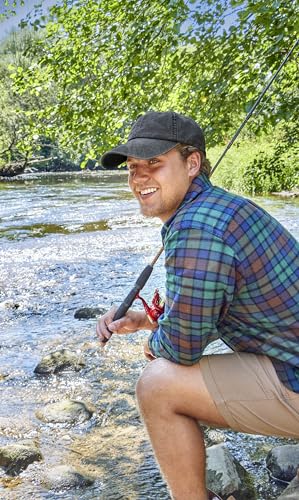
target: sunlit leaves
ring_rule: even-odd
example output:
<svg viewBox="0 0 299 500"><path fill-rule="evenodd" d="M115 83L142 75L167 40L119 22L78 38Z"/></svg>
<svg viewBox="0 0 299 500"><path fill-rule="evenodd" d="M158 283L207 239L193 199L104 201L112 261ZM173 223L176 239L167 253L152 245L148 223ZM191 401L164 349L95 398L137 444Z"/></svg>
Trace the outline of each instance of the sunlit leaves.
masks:
<svg viewBox="0 0 299 500"><path fill-rule="evenodd" d="M296 39L296 24L298 20L298 3L292 0L204 0L200 2L177 0L121 0L85 0L71 2L65 1L50 8L51 17L45 25L44 36L32 50L34 64L21 71L15 69L15 77L18 93L25 90L35 95L46 93L54 96L46 106L31 110L34 132L57 138L63 146L86 155L100 155L104 150L122 140L135 117L148 109L173 109L197 118L206 130L208 145L227 140L241 120ZM249 126L256 132L285 118L296 119L295 113L298 85L295 58L292 58L264 104L259 117L252 120Z"/></svg>

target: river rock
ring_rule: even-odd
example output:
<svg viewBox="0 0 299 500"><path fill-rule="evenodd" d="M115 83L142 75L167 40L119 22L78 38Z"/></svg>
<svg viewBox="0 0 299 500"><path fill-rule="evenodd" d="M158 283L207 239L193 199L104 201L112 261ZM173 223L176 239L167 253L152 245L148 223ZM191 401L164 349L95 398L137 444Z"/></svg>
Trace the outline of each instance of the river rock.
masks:
<svg viewBox="0 0 299 500"><path fill-rule="evenodd" d="M19 474L23 470L27 468L33 462L42 460L42 456L40 451L34 443L24 442L26 443L20 443L10 444L0 447L0 466L4 468L7 473L13 476Z"/></svg>
<svg viewBox="0 0 299 500"><path fill-rule="evenodd" d="M36 417L42 421L46 423L81 423L88 420L92 417L93 410L88 407L83 401L78 401L67 399L61 401L53 403L47 404L43 409L36 411Z"/></svg>
<svg viewBox="0 0 299 500"><path fill-rule="evenodd" d="M206 475L207 487L226 499L231 495L237 500L256 500L257 496L253 485L253 481L250 475L232 455L224 444L217 444L207 448L207 468Z"/></svg>
<svg viewBox="0 0 299 500"><path fill-rule="evenodd" d="M299 498L299 470L298 468L296 477L292 480L288 486L278 498L278 500L298 500Z"/></svg>
<svg viewBox="0 0 299 500"><path fill-rule="evenodd" d="M44 477L42 478L42 482L45 487L49 489L54 489L73 488L84 487L92 485L95 481L91 477L84 474L71 466L63 465L59 465L49 469L44 473Z"/></svg>
<svg viewBox="0 0 299 500"><path fill-rule="evenodd" d="M9 309L17 309L21 306L12 299L8 299L0 303L0 310Z"/></svg>
<svg viewBox="0 0 299 500"><path fill-rule="evenodd" d="M67 349L60 349L62 350L55 351L49 354L42 358L42 359L35 368L34 372L41 375L47 375L52 373L56 373L63 370L68 369L72 369L78 371L83 368L85 364L81 357L75 353Z"/></svg>
<svg viewBox="0 0 299 500"><path fill-rule="evenodd" d="M86 319L93 319L103 315L107 310L97 307L84 307L86 308L81 308L76 311L74 315L74 318L79 320Z"/></svg>
<svg viewBox="0 0 299 500"><path fill-rule="evenodd" d="M267 467L272 477L280 481L289 482L296 476L297 470L299 467L299 444L294 445L285 445L276 447L271 450L266 457L266 461Z"/></svg>

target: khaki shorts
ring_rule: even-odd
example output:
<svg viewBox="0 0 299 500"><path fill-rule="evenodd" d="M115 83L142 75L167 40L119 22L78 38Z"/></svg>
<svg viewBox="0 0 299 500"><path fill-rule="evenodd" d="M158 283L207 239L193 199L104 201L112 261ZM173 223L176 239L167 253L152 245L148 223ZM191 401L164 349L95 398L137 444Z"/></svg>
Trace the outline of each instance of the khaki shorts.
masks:
<svg viewBox="0 0 299 500"><path fill-rule="evenodd" d="M240 432L258 434L278 436L299 438L299 394L289 390L281 383L269 358L265 356L248 353L234 353L230 354L212 355L204 356L199 363L207 387L216 404L219 411L232 429Z"/></svg>

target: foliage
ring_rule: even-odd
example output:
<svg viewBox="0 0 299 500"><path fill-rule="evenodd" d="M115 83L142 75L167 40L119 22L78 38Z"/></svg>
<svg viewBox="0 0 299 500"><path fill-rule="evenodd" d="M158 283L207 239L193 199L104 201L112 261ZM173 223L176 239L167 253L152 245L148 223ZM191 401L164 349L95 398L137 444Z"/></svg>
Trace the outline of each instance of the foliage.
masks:
<svg viewBox="0 0 299 500"><path fill-rule="evenodd" d="M197 6L192 18L198 23L193 32L197 35L196 49L194 58L193 71L186 67L189 82L186 87L192 88L192 82L198 81L200 88L205 90L202 100L206 100L205 111L207 119L206 132L219 142L231 129L231 124L240 123L242 115L249 111L265 84L276 70L288 51L295 44L298 31L298 4L291 0L283 1L245 0L208 1ZM294 56L285 68L278 83L274 84L273 89L268 95L259 118L248 125L256 132L275 125L282 119L296 119L294 109L298 109L298 74ZM202 67L208 70L203 86L198 70L202 71ZM233 24L227 24L226 19L234 19ZM189 106L196 106L195 102Z"/></svg>
<svg viewBox="0 0 299 500"><path fill-rule="evenodd" d="M24 0L16 1L18 0L4 0L1 12L0 13L0 22L10 17L11 16L16 15L16 7L24 5Z"/></svg>
<svg viewBox="0 0 299 500"><path fill-rule="evenodd" d="M21 35L13 33L1 44L0 51L1 56L0 67L0 163L7 164L14 160L25 160L26 154L25 149L26 136L25 125L26 121L25 110L30 101L30 106L34 105L32 98L26 93L21 97L13 91L9 68L10 65L21 65L24 69L29 66L29 60L23 54L30 43L28 33L26 32ZM16 144L22 144L19 149Z"/></svg>
<svg viewBox="0 0 299 500"><path fill-rule="evenodd" d="M88 0L72 1L64 0L51 8L51 18L46 24L44 36L32 51L36 61L27 69L18 66L13 74L19 92L28 92L37 97L44 93L55 93L55 99L38 109L34 108L27 114L34 133L46 135L70 150L94 158L124 138L132 121L141 113L149 109L172 109L191 115L202 124L206 132L208 145L226 141L249 109L266 82L277 68L288 50L295 44L298 28L298 3L292 0L204 0L200 2L177 0L122 0ZM284 69L281 79L274 86L258 117L249 124L254 133L268 129L283 119L297 120L298 104L298 74L293 57Z"/></svg>
<svg viewBox="0 0 299 500"><path fill-rule="evenodd" d="M32 114L30 110L39 109L53 100L53 94L40 93L37 95L29 91L23 92L21 96L13 90L10 67L18 67L26 71L32 63L32 59L28 52L28 48L32 48L41 39L41 34L35 33L31 30L27 29L18 32L12 32L0 45L1 60L0 65L0 175L14 175L23 171L28 163L34 163L34 167L38 169L41 160L40 166L44 166L43 160L48 158L53 167L57 169L57 164L75 167L70 161L69 155L61 150L56 142L52 142L46 137L28 134L29 120L28 114Z"/></svg>
<svg viewBox="0 0 299 500"><path fill-rule="evenodd" d="M216 170L211 179L213 183L231 191L242 193L246 193L246 188L244 185L244 172L249 162L253 161L256 156L259 155L262 149L269 146L269 142L268 137L252 138L236 142L234 147L230 149ZM223 152L223 146L219 146L212 147L209 152L209 158L213 166Z"/></svg>
<svg viewBox="0 0 299 500"><path fill-rule="evenodd" d="M299 186L299 141L297 128L295 124L291 124L287 122L282 122L271 134L238 142L236 146L230 150L220 165L216 170L212 178L212 182L229 190L252 194L265 194L271 192L279 192L285 190L290 190ZM218 146L210 150L210 158L213 165L218 158L222 149Z"/></svg>
<svg viewBox="0 0 299 500"><path fill-rule="evenodd" d="M133 117L149 106L151 101L161 102L165 89L161 74L161 60L167 47L177 47L180 24L185 18L183 14L185 7L183 2L158 1L144 2L134 2L127 0L121 3L103 0L100 4L92 0L86 0L70 7L65 3L61 6L54 6L51 11L56 20L48 23L46 27L46 42L42 45L43 53L39 65L35 65L28 71L14 74L17 80L25 89L32 88L34 93L46 88L50 90L54 82L57 90L55 105L42 109L37 115L33 113L32 121L40 123L41 119L47 120L47 135L59 135L61 143L75 150L88 151L91 158L96 156L99 140L107 146L114 134L116 141L123 136ZM182 14L176 15L180 3Z"/></svg>
<svg viewBox="0 0 299 500"><path fill-rule="evenodd" d="M246 191L255 194L262 194L270 192L279 192L285 190L289 190L299 185L299 137L298 128L293 125L291 126L286 125L285 129L276 136L277 141L271 152L263 152L248 164L244 172L244 187Z"/></svg>

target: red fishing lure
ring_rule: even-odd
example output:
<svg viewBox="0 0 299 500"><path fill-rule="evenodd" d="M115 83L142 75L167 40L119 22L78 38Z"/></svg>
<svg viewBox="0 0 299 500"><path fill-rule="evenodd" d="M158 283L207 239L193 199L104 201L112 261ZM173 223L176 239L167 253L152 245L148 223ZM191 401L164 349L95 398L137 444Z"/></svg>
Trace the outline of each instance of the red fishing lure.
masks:
<svg viewBox="0 0 299 500"><path fill-rule="evenodd" d="M156 289L152 300L151 305L148 305L146 301L138 293L135 297L141 300L144 307L146 313L149 319L152 323L155 323L164 311L164 302L161 298L158 289Z"/></svg>

